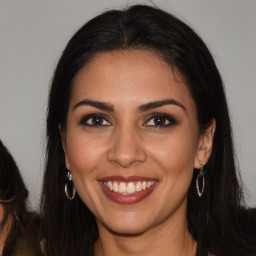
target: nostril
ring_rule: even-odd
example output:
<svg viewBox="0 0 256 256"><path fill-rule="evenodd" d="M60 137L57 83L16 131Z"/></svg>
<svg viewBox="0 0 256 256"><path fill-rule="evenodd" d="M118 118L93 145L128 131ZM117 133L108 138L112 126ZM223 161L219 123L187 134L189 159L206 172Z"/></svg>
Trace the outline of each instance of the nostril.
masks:
<svg viewBox="0 0 256 256"><path fill-rule="evenodd" d="M137 157L137 155L132 155L134 156L130 155L125 154L121 155L114 157L110 158L109 161L115 164L117 164L124 168L130 167L138 164L144 161L143 160L143 159Z"/></svg>
<svg viewBox="0 0 256 256"><path fill-rule="evenodd" d="M107 160L111 162L119 165L124 168L126 168L140 163L145 161L147 157L146 152L141 148L134 148L132 149L127 147L122 150L119 148L112 148L108 151Z"/></svg>

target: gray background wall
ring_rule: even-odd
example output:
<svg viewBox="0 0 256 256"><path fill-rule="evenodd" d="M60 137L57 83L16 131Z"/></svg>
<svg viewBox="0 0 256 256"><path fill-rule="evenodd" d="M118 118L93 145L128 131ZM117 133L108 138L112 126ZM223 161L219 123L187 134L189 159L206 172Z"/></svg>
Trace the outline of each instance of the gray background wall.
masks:
<svg viewBox="0 0 256 256"><path fill-rule="evenodd" d="M16 160L30 192L30 200L34 208L38 207L44 163L45 133L45 117L47 97L50 79L58 58L69 38L83 23L106 9L124 7L129 3L148 3L148 1L100 0L46 0L42 1L30 0L0 0L0 137L9 148ZM193 27L202 37L212 51L225 83L232 116L237 153L240 164L242 176L248 193L247 200L251 206L256 206L256 138L255 132L256 124L256 75L256 0L154 0L155 4L163 9L173 13Z"/></svg>

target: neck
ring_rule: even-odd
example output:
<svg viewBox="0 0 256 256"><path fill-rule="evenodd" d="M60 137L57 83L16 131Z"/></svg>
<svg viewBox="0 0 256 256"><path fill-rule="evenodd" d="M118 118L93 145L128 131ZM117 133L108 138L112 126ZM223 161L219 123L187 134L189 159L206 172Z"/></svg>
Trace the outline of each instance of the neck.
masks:
<svg viewBox="0 0 256 256"><path fill-rule="evenodd" d="M135 235L122 235L111 232L105 228L98 224L99 232L99 240L95 244L95 250L94 252L96 256L106 256L117 255L128 256L132 255L149 256L170 256L168 255L176 256L183 255L192 256L196 255L196 243L193 239L187 228L187 224L186 211L181 211L185 214L178 213L170 218L167 219L155 227L146 231L143 233Z"/></svg>

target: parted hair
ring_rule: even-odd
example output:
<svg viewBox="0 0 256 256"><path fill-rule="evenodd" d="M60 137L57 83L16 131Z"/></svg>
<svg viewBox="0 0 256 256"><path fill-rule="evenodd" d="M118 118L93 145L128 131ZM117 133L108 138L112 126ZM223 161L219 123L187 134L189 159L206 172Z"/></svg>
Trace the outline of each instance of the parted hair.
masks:
<svg viewBox="0 0 256 256"><path fill-rule="evenodd" d="M180 72L194 100L197 110L197 116L200 132L207 128L212 119L216 119L216 128L211 156L205 167L205 190L203 196L199 198L196 191L195 180L199 170L194 170L194 175L188 193L187 217L188 221L188 229L198 244L198 256L208 252L218 255L248 255L252 250L246 224L241 225L247 217L247 213L243 205L243 197L238 170L236 164L229 113L223 83L213 58L206 45L202 40L190 27L174 16L158 8L142 5L135 5L123 10L110 10L92 19L81 27L73 36L68 43L59 60L53 76L49 95L47 119L47 139L46 162L42 198L42 211L44 231L43 235L46 239L46 255L64 256L73 255L93 255L93 244L98 238L98 231L94 216L77 195L72 202L66 198L64 191L66 179L66 172L64 152L62 148L59 126L66 127L67 113L73 85L78 72L98 53L136 49L150 51L155 53L174 69Z"/></svg>

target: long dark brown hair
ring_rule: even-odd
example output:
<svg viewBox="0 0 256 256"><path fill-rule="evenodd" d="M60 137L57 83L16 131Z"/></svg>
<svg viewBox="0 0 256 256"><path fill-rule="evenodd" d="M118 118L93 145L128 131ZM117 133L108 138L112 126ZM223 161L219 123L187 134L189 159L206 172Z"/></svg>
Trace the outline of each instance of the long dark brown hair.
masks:
<svg viewBox="0 0 256 256"><path fill-rule="evenodd" d="M37 253L37 249L39 248L39 240L36 239L35 235L39 233L39 228L40 224L37 214L33 213L28 210L27 204L28 192L21 176L20 172L14 159L8 150L0 139L0 203L3 207L4 215L0 224L0 231L1 233L8 220L11 220L11 227L9 232L5 241L3 253L4 256L11 256L17 248L17 243L20 238L30 247L31 251ZM36 230L36 226L38 226L38 230Z"/></svg>
<svg viewBox="0 0 256 256"><path fill-rule="evenodd" d="M44 236L47 240L46 247L47 255L62 256L77 255L75 256L93 255L93 244L98 238L98 231L94 216L77 195L73 201L68 200L64 193L64 187L66 180L66 170L63 151L58 126L60 125L65 128L69 103L74 79L80 70L86 67L87 63L97 53L118 50L142 49L154 52L173 68L177 68L184 78L197 107L197 119L202 132L213 118L216 120L216 129L211 156L205 168L205 191L202 197L198 197L195 187L195 179L199 171L195 170L193 179L188 192L188 228L193 237L198 243L198 255L204 255L207 251L217 255L248 255L252 250L251 241L247 235L250 233L246 226L241 224L246 218L247 211L243 211L243 200L242 191L239 181L239 176L235 162L231 127L229 113L223 83L212 56L201 38L188 26L174 16L156 8L140 5L136 5L123 10L116 10L108 11L96 17L88 22L71 38L61 56L53 76L48 105L47 128L47 145L46 162L42 198L42 212L44 220Z"/></svg>

